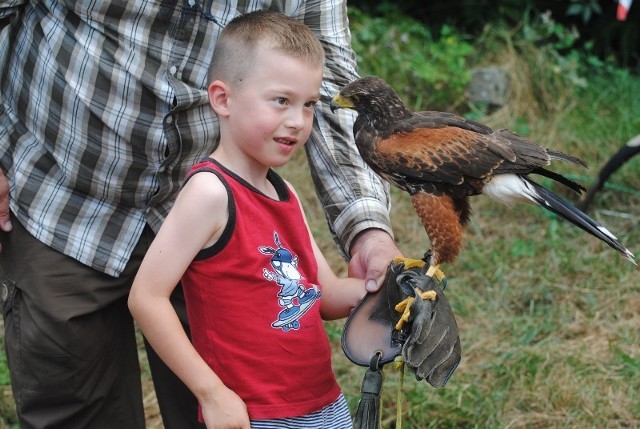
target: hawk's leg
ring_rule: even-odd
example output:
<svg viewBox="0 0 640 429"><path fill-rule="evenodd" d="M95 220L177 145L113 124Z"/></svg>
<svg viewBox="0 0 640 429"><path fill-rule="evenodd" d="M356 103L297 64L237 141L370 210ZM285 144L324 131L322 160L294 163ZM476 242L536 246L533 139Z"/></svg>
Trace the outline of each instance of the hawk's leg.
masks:
<svg viewBox="0 0 640 429"><path fill-rule="evenodd" d="M427 299L435 302L436 296L436 292L432 290L423 291L418 288L414 288L414 296L409 296L395 306L395 311L402 313L402 314L395 327L396 330L401 330L404 325L409 321L410 315L410 309L411 305L416 298ZM424 270L427 265L426 260L429 258L419 259L414 259L402 257L395 257L392 262L395 265L403 264L403 271L412 268L417 268ZM425 274L433 279L434 277L445 285L446 281L444 274L439 268L438 266L430 265Z"/></svg>
<svg viewBox="0 0 640 429"><path fill-rule="evenodd" d="M440 268L440 265L430 265L429 268L426 273L426 276L433 278L434 278L444 285L445 283L446 285L446 277L444 273Z"/></svg>
<svg viewBox="0 0 640 429"><path fill-rule="evenodd" d="M459 254L462 247L463 225L466 221L468 208L465 204L466 200L455 200L446 195L434 195L423 192L418 192L412 195L412 203L416 212L420 218L431 243L429 262L430 266L427 275L438 280L445 286L445 276L439 267L441 263L453 262Z"/></svg>
<svg viewBox="0 0 640 429"><path fill-rule="evenodd" d="M426 264L425 260L420 259L416 259L401 257L395 257L392 262L396 265L398 265L402 263L404 266L404 270L405 270L416 267L419 268L423 268Z"/></svg>
<svg viewBox="0 0 640 429"><path fill-rule="evenodd" d="M416 259L401 257L397 257L393 259L393 263L397 265L401 263L404 264L404 270L416 267L422 269L428 263L424 260L428 260L432 259L428 256L424 259ZM447 281L444 272L441 270L439 265L435 265L429 264L429 268L426 272L426 275L437 280L442 283Z"/></svg>

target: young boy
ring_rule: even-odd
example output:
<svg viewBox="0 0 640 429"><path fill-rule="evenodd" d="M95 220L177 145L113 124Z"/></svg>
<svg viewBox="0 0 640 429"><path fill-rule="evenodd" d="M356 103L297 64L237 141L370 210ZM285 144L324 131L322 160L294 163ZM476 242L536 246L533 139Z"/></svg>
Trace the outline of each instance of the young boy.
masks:
<svg viewBox="0 0 640 429"><path fill-rule="evenodd" d="M313 34L301 23L278 13L256 12L235 19L224 29L214 55L210 73L209 98L220 122L221 142L215 151L192 169L174 206L147 253L134 282L128 305L150 344L198 398L203 419L208 428L282 427L293 420L298 427L351 428L349 412L331 368L330 347L321 321L346 317L365 294L364 280L336 277L311 235L295 192L271 169L286 164L310 136L322 75L324 50ZM193 344L189 341L168 298L180 280L184 286Z"/></svg>

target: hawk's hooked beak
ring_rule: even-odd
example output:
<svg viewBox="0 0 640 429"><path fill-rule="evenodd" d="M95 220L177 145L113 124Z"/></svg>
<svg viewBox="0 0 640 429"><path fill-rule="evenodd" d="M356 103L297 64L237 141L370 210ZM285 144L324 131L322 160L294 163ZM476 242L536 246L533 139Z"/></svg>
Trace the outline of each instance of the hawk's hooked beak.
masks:
<svg viewBox="0 0 640 429"><path fill-rule="evenodd" d="M344 97L339 94L335 96L334 96L330 103L330 108L332 112L332 114L336 110L342 108L349 108L354 109L355 107L352 101L349 97Z"/></svg>

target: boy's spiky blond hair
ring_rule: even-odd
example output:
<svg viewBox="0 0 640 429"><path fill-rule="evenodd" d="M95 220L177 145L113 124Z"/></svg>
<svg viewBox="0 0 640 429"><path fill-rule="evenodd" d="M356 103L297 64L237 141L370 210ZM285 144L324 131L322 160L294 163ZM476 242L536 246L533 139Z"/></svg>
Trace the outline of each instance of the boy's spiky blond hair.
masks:
<svg viewBox="0 0 640 429"><path fill-rule="evenodd" d="M257 52L261 49L275 49L299 59L313 67L322 67L324 60L324 53L321 43L309 28L302 22L277 12L263 11L256 11L233 19L222 32L217 43L209 71L209 82L219 79L233 83L240 84L246 74L252 70L252 65Z"/></svg>

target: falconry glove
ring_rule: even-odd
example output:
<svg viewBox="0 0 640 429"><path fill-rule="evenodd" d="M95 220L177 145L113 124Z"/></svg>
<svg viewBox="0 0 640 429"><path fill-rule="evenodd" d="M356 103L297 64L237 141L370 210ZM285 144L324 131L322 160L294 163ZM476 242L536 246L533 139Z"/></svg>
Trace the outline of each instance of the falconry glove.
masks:
<svg viewBox="0 0 640 429"><path fill-rule="evenodd" d="M461 347L457 324L452 310L444 293L432 278L425 276L423 272L410 269L399 274L396 278L397 286L408 296L407 305L409 311L407 321L409 325L406 332L404 327L400 328L401 337L406 335L401 354L406 365L415 375L418 380L424 379L434 387L441 387L445 385L461 360Z"/></svg>
<svg viewBox="0 0 640 429"><path fill-rule="evenodd" d="M367 295L347 319L342 337L342 347L347 357L357 365L368 367L362 386L362 396L356 415L354 425L357 429L376 428L379 415L379 397L382 384L381 369L385 364L393 361L401 355L407 367L420 380L424 379L434 387L441 387L445 385L461 360L461 348L457 324L452 310L442 290L434 279L426 275L426 268L417 267L405 268L405 264L392 262L387 271L382 287L375 293Z"/></svg>

